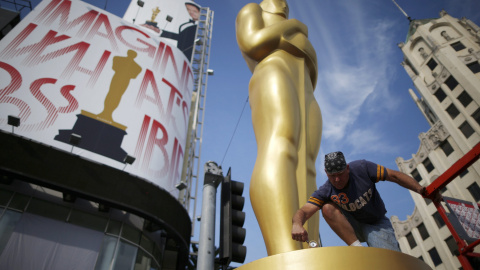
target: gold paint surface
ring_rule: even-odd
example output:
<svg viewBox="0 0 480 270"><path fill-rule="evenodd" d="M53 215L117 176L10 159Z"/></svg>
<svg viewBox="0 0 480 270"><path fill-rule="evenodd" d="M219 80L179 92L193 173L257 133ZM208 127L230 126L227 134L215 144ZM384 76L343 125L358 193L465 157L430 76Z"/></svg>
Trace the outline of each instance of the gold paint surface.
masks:
<svg viewBox="0 0 480 270"><path fill-rule="evenodd" d="M380 248L362 247L323 247L321 248L313 248L289 252L276 255L257 260L237 268L237 270L297 270L344 269L367 270L430 270L432 269L424 262L412 256L403 253Z"/></svg>
<svg viewBox="0 0 480 270"><path fill-rule="evenodd" d="M291 239L291 221L295 211L305 204L308 198L316 189L316 177L315 162L320 145L322 122L320 108L313 95L317 77L317 56L308 38L308 28L297 19L288 19L288 6L286 0L265 0L259 4L251 3L242 8L237 17L236 26L237 42L249 68L253 72L249 85L249 99L252 112L252 121L257 143L257 157L250 184L250 199L266 244L268 256L308 247L306 243L297 242ZM305 225L309 235L309 240L319 241L319 217L317 212Z"/></svg>

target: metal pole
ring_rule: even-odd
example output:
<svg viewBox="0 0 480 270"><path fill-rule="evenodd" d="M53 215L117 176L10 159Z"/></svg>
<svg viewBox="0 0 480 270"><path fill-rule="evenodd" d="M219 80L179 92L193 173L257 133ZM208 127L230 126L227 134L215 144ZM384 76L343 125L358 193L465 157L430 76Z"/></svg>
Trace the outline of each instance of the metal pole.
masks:
<svg viewBox="0 0 480 270"><path fill-rule="evenodd" d="M201 219L200 228L199 245L197 266L197 270L210 270L214 269L215 249L215 223L216 201L216 189L223 178L221 170L215 162L208 161L205 166L205 173L203 190Z"/></svg>

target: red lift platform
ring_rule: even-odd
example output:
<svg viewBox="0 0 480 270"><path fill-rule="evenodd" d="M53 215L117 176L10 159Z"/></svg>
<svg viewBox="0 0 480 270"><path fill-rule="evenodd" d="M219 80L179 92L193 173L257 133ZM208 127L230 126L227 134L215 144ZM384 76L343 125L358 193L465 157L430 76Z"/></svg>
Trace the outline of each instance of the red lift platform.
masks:
<svg viewBox="0 0 480 270"><path fill-rule="evenodd" d="M473 249L480 243L480 239L478 239L469 244L457 232L452 223L449 219L445 210L440 201L435 201L434 199L438 192L439 192L448 184L470 166L480 158L480 143L462 157L427 187L423 195L424 197L432 200L438 211L454 238L458 247L459 253L458 258L464 270L474 270L468 259L470 257L480 257L480 253L473 252Z"/></svg>

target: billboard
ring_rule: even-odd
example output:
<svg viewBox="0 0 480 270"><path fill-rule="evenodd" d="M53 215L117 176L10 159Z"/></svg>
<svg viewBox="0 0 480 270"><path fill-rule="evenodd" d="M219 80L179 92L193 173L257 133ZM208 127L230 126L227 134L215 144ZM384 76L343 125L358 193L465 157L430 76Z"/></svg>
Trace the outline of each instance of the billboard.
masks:
<svg viewBox="0 0 480 270"><path fill-rule="evenodd" d="M200 15L200 6L193 1L177 0L172 0L168 1L162 0L158 0L138 1L132 0L123 18L127 21L140 26L151 35L155 35L165 38L164 42L176 47L184 53L186 57L190 60L193 52L196 31L198 22Z"/></svg>
<svg viewBox="0 0 480 270"><path fill-rule="evenodd" d="M14 133L122 170L146 179L169 191L172 195L177 196L176 184L180 181L193 86L193 76L188 60L182 51L142 28L109 13L81 1L59 0L44 0L5 37L0 42L0 129L13 132L7 121L9 114L21 118L21 123ZM132 156L135 160L130 166L124 162L132 160Z"/></svg>
<svg viewBox="0 0 480 270"><path fill-rule="evenodd" d="M452 224L458 224L461 226L456 226L457 233L466 240L472 242L480 238L480 215L479 204L466 201L458 199L447 197L443 197L451 213L453 213L458 221Z"/></svg>

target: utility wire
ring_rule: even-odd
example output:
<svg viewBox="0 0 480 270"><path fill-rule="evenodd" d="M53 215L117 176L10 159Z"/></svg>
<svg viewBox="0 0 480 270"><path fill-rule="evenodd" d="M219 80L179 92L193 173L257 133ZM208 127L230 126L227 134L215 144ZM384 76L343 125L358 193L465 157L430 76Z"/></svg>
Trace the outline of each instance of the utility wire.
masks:
<svg viewBox="0 0 480 270"><path fill-rule="evenodd" d="M243 113L247 103L248 103L249 98L247 95L247 98L240 115L238 119L237 123L232 135L229 143L226 150L221 163L220 166L222 166L223 162L224 161L228 151L233 139L237 129L240 121L243 115Z"/></svg>

